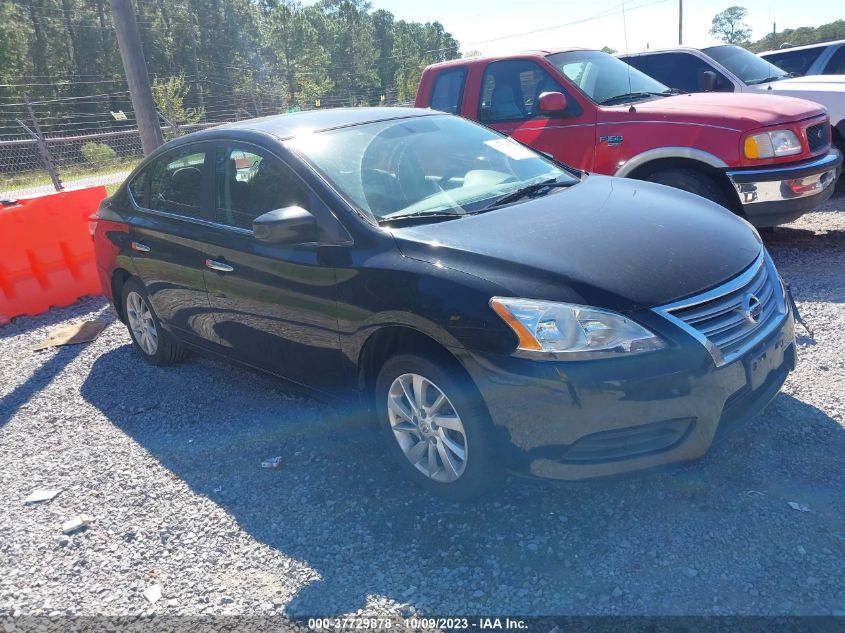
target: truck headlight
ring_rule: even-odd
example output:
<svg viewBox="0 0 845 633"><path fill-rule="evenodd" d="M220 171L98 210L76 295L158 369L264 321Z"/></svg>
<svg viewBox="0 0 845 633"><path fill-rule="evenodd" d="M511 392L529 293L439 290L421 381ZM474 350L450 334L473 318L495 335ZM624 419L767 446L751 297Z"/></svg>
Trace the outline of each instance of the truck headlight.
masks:
<svg viewBox="0 0 845 633"><path fill-rule="evenodd" d="M744 152L747 159L761 159L800 154L803 150L799 139L796 134L788 129L770 131L751 135L746 138L744 144Z"/></svg>
<svg viewBox="0 0 845 633"><path fill-rule="evenodd" d="M571 304L518 298L494 297L490 300L491 307L508 325L518 337L518 350L554 354L563 360L572 360L614 357L658 350L666 347L665 343L656 335L639 324L620 314L598 308Z"/></svg>

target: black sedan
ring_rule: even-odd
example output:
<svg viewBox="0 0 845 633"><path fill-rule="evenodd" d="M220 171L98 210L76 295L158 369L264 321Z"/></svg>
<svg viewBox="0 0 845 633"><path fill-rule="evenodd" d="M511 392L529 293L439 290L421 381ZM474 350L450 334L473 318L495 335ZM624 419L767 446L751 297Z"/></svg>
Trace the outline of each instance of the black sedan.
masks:
<svg viewBox="0 0 845 633"><path fill-rule="evenodd" d="M147 158L96 214L94 236L102 285L142 359L161 366L179 360L187 350L220 356L275 374L321 394L350 402L348 411L363 411L383 428L389 449L412 478L429 489L454 498L476 494L491 485L504 467L558 480L608 475L697 458L707 451L717 433L756 413L775 396L795 362L793 320L784 286L756 231L743 219L697 196L654 184L578 173L478 124L433 111L394 108L314 111L228 124L171 141Z"/></svg>

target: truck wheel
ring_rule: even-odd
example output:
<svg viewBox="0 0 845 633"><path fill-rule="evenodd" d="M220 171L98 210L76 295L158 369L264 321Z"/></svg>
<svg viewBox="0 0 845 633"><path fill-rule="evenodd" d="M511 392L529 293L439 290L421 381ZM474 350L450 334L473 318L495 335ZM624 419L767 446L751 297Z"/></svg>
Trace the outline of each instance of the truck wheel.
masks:
<svg viewBox="0 0 845 633"><path fill-rule="evenodd" d="M703 197L731 210L732 206L725 193L714 179L706 174L690 169L670 169L649 174L644 180L680 189Z"/></svg>

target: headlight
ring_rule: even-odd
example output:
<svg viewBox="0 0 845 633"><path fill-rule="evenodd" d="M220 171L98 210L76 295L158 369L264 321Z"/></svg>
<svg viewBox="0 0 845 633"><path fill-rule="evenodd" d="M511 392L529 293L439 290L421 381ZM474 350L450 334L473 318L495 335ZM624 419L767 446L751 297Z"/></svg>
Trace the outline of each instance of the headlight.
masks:
<svg viewBox="0 0 845 633"><path fill-rule="evenodd" d="M750 159L760 159L800 154L803 150L799 139L792 131L783 129L756 134L746 137L744 145L744 152L746 157Z"/></svg>
<svg viewBox="0 0 845 633"><path fill-rule="evenodd" d="M602 309L570 304L517 298L493 297L490 302L491 306L516 334L519 340L518 350L559 354L567 359L589 359L641 353L665 348L666 344L653 333L631 320L619 314Z"/></svg>

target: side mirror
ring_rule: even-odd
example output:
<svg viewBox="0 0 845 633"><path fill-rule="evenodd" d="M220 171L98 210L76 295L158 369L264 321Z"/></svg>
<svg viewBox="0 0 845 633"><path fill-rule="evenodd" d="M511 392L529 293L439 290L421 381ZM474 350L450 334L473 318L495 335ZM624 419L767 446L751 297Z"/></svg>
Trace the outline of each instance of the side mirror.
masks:
<svg viewBox="0 0 845 633"><path fill-rule="evenodd" d="M538 112L551 117L556 116L562 116L566 114L568 104L566 96L560 92L544 92L539 95L537 107Z"/></svg>
<svg viewBox="0 0 845 633"><path fill-rule="evenodd" d="M702 76L703 92L711 92L715 91L717 79L716 73L712 71L703 71Z"/></svg>
<svg viewBox="0 0 845 633"><path fill-rule="evenodd" d="M316 242L318 238L316 220L312 214L299 206L291 206L266 212L253 221L253 230L256 241L267 244L296 244Z"/></svg>

